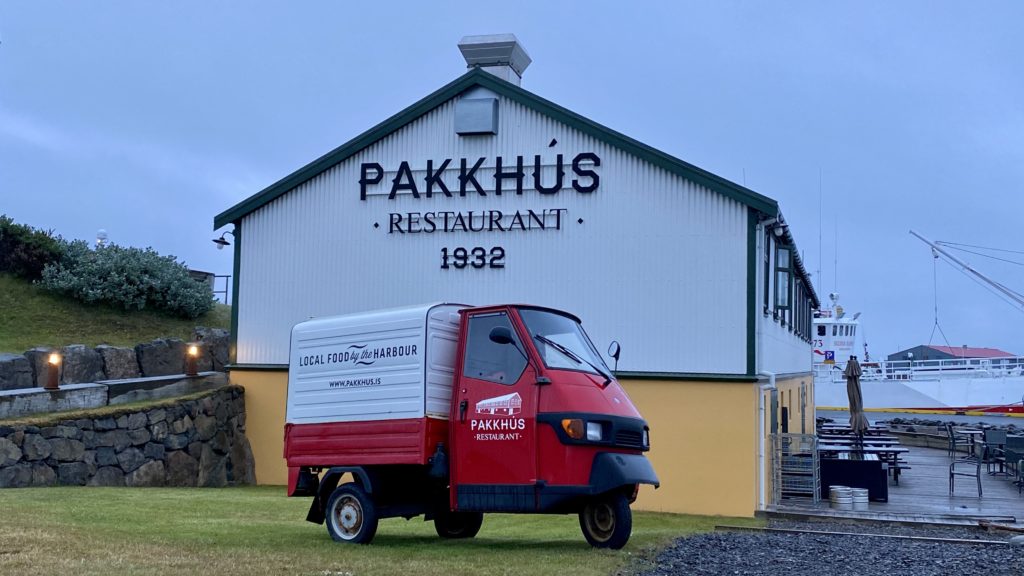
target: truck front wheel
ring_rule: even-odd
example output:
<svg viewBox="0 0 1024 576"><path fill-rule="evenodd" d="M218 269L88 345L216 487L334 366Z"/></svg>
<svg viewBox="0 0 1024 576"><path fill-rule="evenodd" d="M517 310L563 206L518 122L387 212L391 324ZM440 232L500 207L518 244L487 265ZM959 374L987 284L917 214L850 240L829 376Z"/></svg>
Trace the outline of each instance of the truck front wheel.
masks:
<svg viewBox="0 0 1024 576"><path fill-rule="evenodd" d="M483 514L476 512L455 512L445 511L437 514L434 518L435 530L440 537L456 539L461 538L471 538L477 535L481 527L483 519Z"/></svg>
<svg viewBox="0 0 1024 576"><path fill-rule="evenodd" d="M327 530L334 541L367 544L374 538L378 525L378 518L374 503L361 487L353 483L346 483L336 488L329 499L326 511L326 518Z"/></svg>
<svg viewBox="0 0 1024 576"><path fill-rule="evenodd" d="M621 549L630 539L632 524L632 518L627 496L620 492L603 495L590 501L579 514L579 520L582 531L587 541L596 548L602 548Z"/></svg>

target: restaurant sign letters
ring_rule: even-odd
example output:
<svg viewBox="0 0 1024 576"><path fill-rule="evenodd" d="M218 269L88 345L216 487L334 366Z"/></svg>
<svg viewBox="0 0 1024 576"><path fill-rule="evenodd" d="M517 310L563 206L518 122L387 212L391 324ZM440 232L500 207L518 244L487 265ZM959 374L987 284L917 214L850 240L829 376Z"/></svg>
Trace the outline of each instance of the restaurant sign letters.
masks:
<svg viewBox="0 0 1024 576"><path fill-rule="evenodd" d="M532 161L521 155L509 159L502 156L473 158L445 159L441 161L427 160L425 166L413 166L409 161L401 161L396 170L388 171L378 162L361 162L359 183L360 201L367 201L369 196L383 197L386 191L388 200L395 200L399 197L423 200L434 198L488 198L506 195L524 196L524 191L533 191L541 197L554 198L562 191L590 195L599 189L601 159L595 152L580 152L567 161L563 154L557 154L553 160L534 154ZM402 235L448 233L559 231L567 224L568 208L545 208L539 209L428 210L388 213L387 234ZM506 252L503 246L446 246L441 249L440 266L441 270L473 268L504 268ZM373 227L379 228L382 223L376 222ZM393 178L385 178L386 174L394 174Z"/></svg>

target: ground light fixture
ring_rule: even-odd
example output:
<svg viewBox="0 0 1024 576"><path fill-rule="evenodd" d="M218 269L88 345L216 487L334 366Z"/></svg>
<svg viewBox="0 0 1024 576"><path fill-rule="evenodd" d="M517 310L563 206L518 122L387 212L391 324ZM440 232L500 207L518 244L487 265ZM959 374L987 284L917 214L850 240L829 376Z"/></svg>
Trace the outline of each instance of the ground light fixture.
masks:
<svg viewBox="0 0 1024 576"><path fill-rule="evenodd" d="M196 344L190 344L187 349L186 358L186 376L198 376L197 367L197 360L199 353L199 346Z"/></svg>
<svg viewBox="0 0 1024 576"><path fill-rule="evenodd" d="M61 355L56 352L51 352L48 357L48 371L47 381L44 387L47 390L59 390L59 376L62 359Z"/></svg>

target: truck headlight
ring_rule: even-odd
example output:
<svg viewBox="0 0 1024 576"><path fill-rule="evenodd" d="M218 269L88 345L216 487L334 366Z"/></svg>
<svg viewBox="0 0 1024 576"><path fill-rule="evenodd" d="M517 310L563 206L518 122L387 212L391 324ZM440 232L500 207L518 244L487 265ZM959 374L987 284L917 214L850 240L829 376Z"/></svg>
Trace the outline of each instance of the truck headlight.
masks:
<svg viewBox="0 0 1024 576"><path fill-rule="evenodd" d="M592 441L601 441L603 435L602 433L603 431L601 423L597 422L587 422L586 427L586 436L587 440Z"/></svg>

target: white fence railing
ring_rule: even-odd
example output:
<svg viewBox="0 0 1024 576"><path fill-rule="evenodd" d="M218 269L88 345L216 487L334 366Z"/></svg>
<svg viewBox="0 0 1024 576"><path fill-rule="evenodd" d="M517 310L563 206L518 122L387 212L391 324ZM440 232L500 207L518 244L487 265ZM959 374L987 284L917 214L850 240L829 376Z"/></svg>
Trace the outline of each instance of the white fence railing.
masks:
<svg viewBox="0 0 1024 576"><path fill-rule="evenodd" d="M968 378L997 378L1013 376L1024 376L1024 357L1003 357L1001 358L963 358L940 360L912 360L869 362L862 362L862 381L895 380L929 380L961 377ZM844 383L843 372L846 363L829 364L815 363L813 369L815 378Z"/></svg>

